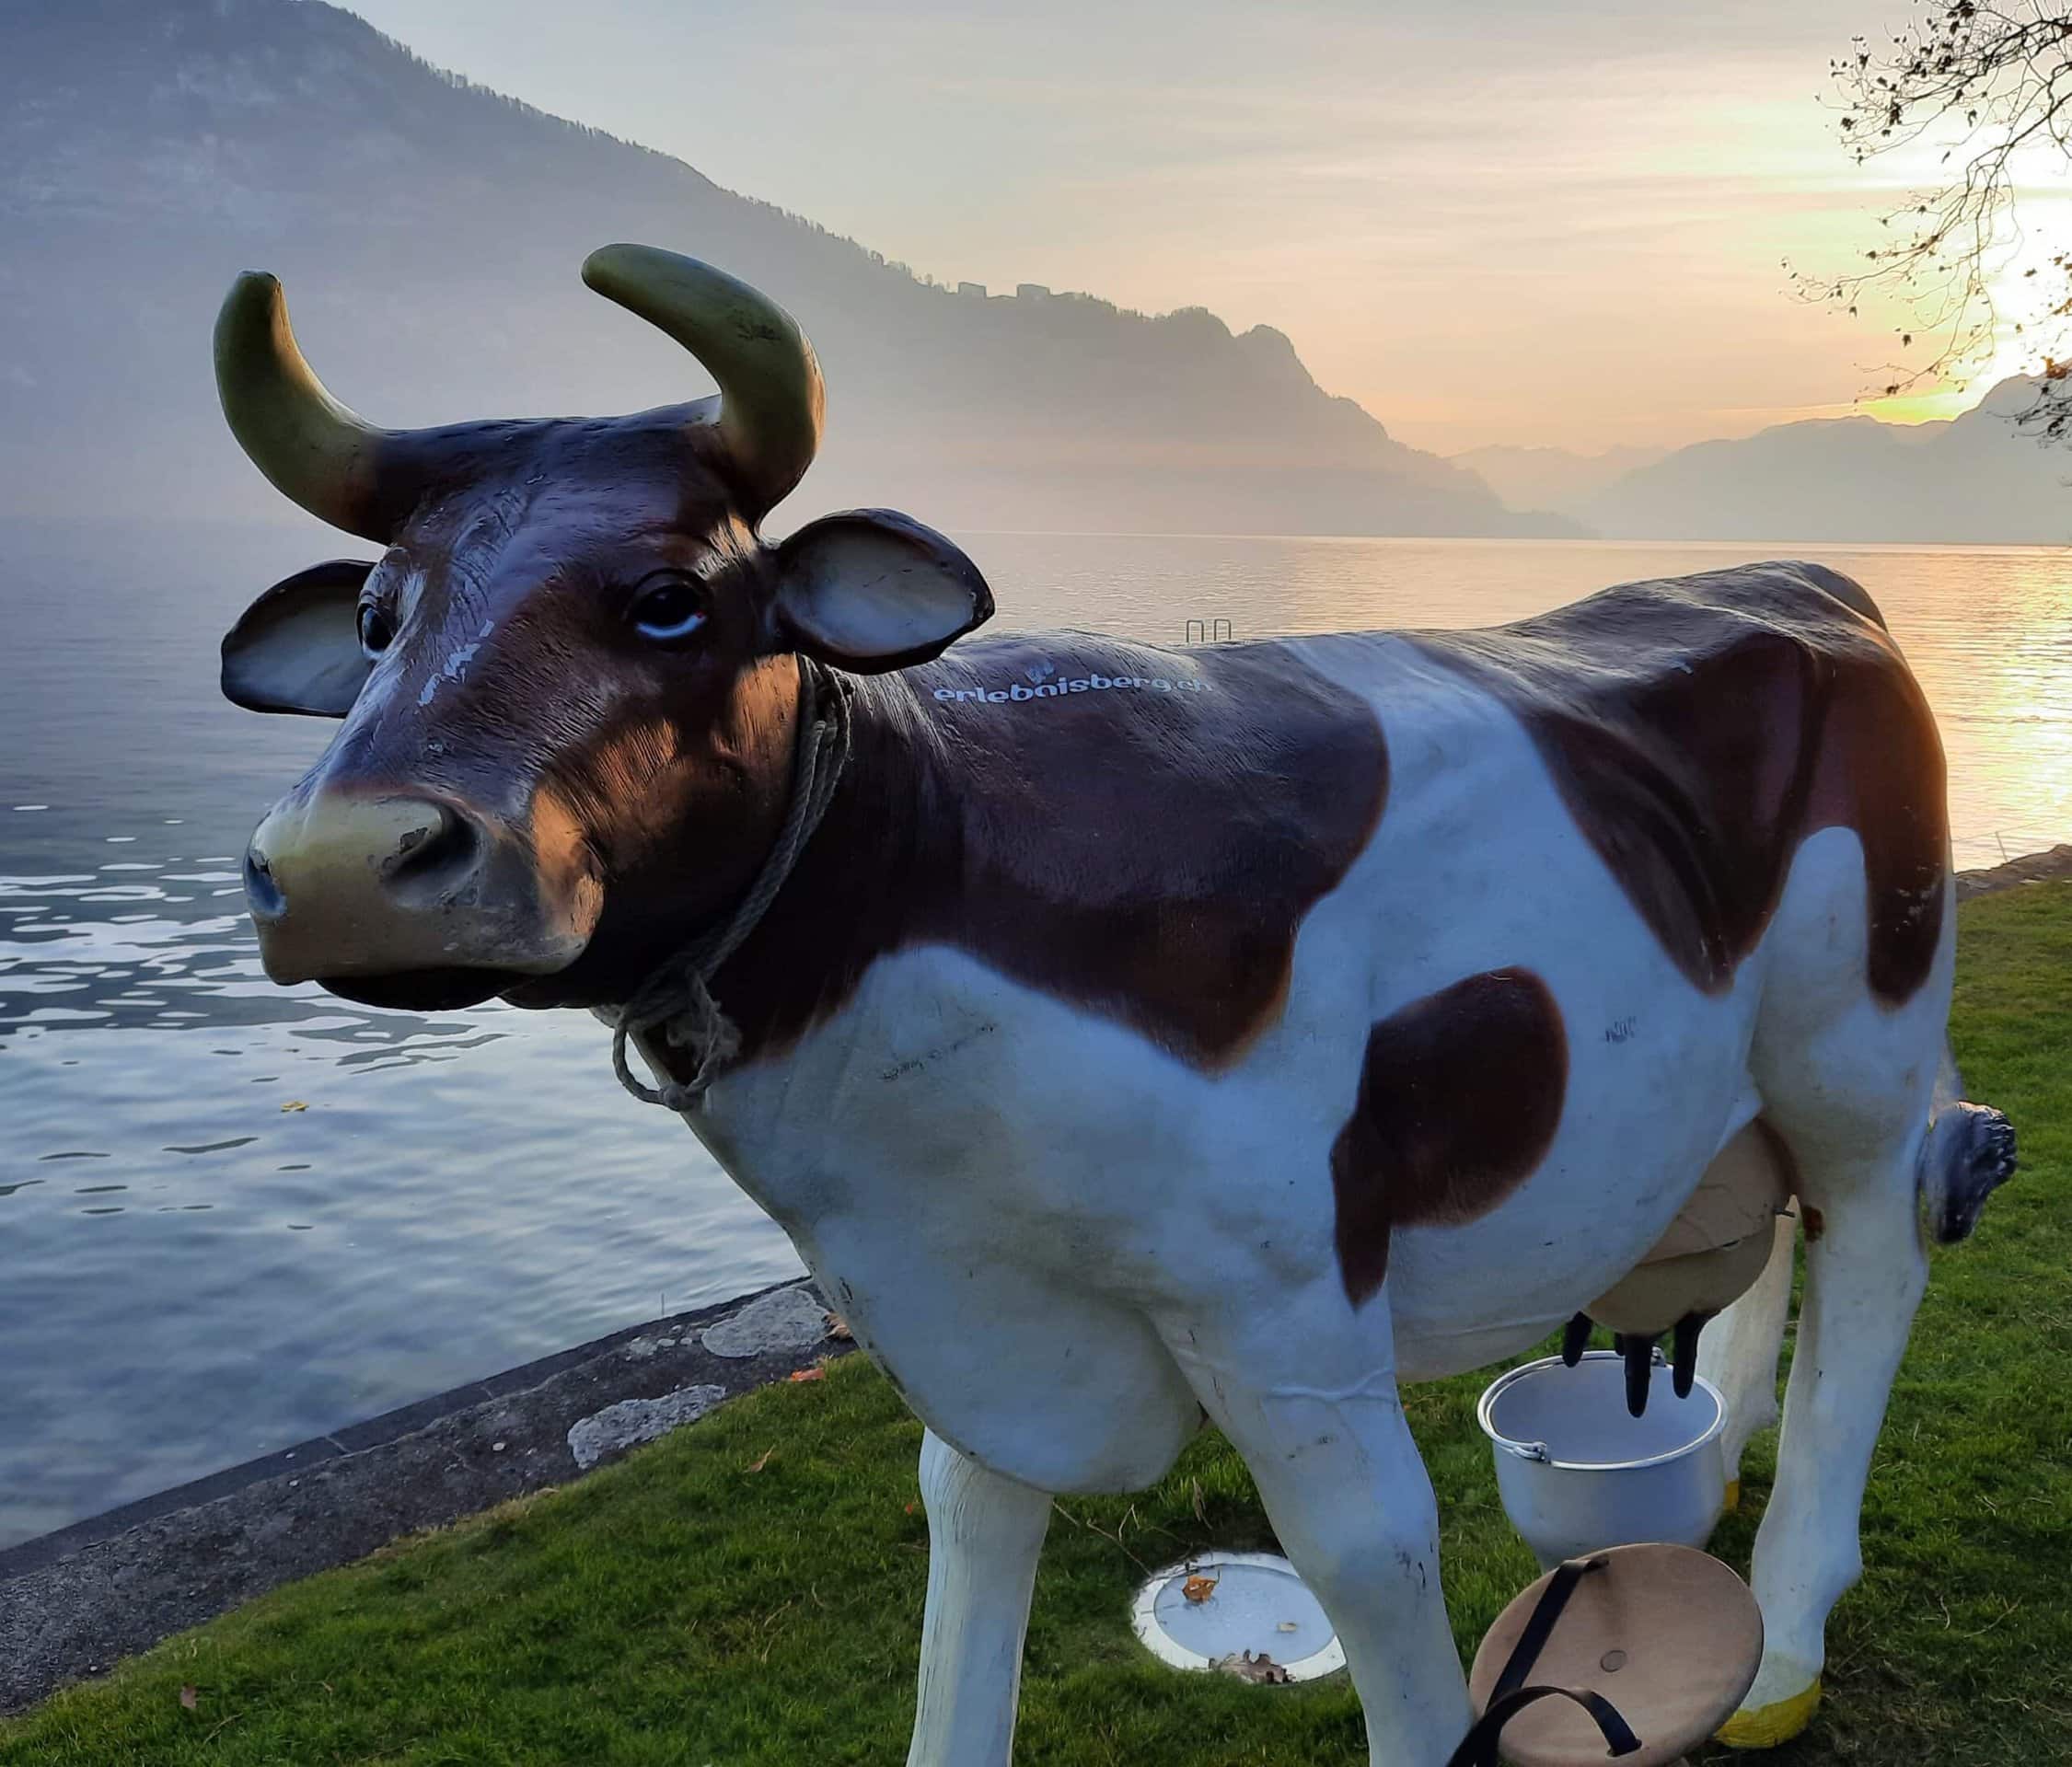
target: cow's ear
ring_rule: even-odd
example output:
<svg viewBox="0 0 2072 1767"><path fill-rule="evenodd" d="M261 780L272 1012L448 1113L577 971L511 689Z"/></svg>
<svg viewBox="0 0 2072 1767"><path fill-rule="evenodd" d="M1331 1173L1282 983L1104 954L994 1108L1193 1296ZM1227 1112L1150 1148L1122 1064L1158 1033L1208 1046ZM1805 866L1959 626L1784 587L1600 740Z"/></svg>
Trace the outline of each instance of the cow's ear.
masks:
<svg viewBox="0 0 2072 1767"><path fill-rule="evenodd" d="M360 590L375 561L341 560L319 564L288 577L261 593L225 637L222 645L221 686L226 698L249 710L342 718L349 712L372 667L359 640L357 611Z"/></svg>
<svg viewBox="0 0 2072 1767"><path fill-rule="evenodd" d="M928 661L993 615L993 595L974 562L944 536L894 511L861 510L828 515L798 530L777 549L775 609L781 638L790 647L847 670L874 674Z"/></svg>

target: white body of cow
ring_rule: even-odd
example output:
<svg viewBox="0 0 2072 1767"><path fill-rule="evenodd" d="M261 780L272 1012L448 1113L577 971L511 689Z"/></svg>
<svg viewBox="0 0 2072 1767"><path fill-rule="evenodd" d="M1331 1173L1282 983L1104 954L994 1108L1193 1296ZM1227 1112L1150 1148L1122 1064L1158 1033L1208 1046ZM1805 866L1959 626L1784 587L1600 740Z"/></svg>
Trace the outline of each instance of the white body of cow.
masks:
<svg viewBox="0 0 2072 1767"><path fill-rule="evenodd" d="M1231 1067L1204 1073L1122 1024L1020 985L958 949L924 944L879 958L844 1005L784 1051L729 1072L689 1122L730 1172L784 1228L828 1295L929 1428L921 1470L933 1542L914 1767L991 1767L1009 1759L1023 1627L1052 1493L1130 1490L1160 1478L1207 1414L1244 1456L1286 1551L1322 1599L1345 1646L1380 1767L1438 1767L1472 1717L1441 1597L1434 1498L1400 1408L1399 1383L1469 1369L1527 1347L1630 1269L1663 1232L1719 1149L1760 1113L1792 1146L1804 1203L1820 1210L1777 1477L1754 1557L1768 1645L1749 1710L1799 1700L1818 1683L1827 1612L1858 1575L1857 1520L1873 1443L1926 1273L1916 1197L1951 987L1950 905L1927 980L1896 1008L1868 993L1865 855L1854 830L1831 826L1802 840L1762 939L1719 993L1702 993L1677 969L1571 816L1525 729L1499 699L1401 640L1291 640L1301 660L1371 704L1388 743L1388 809L1349 872L1301 922L1285 1009ZM1567 1025L1569 1073L1557 1133L1535 1172L1479 1220L1400 1230L1380 1294L1356 1309L1335 1255L1330 1161L1374 1022L1465 976L1511 965L1538 973ZM1702 1366L1730 1396L1729 1461L1770 1416L1792 1253L1788 1222L1765 1278L1707 1335Z"/></svg>

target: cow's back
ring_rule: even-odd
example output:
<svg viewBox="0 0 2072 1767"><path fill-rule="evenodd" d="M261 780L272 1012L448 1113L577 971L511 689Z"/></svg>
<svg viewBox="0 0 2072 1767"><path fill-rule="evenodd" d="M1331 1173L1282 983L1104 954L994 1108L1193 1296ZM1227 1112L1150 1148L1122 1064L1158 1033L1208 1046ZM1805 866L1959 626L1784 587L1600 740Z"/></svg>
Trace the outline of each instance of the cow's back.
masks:
<svg viewBox="0 0 2072 1767"><path fill-rule="evenodd" d="M1700 989L1718 993L1763 935L1800 842L1823 828L1848 826L1863 845L1869 918L1868 980L1881 1000L1896 1005L1920 987L1934 960L1946 898L1947 828L1943 756L1928 707L1869 596L1846 578L1813 564L1775 563L1615 587L1578 603L1498 629L1408 635L1422 653L1500 699L1525 726L1574 819L1680 969Z"/></svg>

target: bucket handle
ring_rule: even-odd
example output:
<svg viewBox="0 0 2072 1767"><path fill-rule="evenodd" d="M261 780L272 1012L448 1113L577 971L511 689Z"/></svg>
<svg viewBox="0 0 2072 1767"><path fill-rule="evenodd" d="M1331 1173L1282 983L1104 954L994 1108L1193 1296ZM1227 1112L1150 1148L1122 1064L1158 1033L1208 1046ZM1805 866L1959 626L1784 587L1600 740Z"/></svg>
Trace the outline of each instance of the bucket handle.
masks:
<svg viewBox="0 0 2072 1767"><path fill-rule="evenodd" d="M1498 1449L1527 1461L1551 1465L1551 1455L1545 1442L1520 1442L1499 1437L1491 1437L1492 1443Z"/></svg>

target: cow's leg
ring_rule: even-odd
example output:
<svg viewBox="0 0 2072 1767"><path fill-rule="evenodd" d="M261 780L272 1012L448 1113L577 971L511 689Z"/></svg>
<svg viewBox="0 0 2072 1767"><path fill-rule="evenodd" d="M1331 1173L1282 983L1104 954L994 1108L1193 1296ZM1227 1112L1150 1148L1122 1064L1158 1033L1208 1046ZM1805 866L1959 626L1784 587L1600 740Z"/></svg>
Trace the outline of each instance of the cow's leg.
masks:
<svg viewBox="0 0 2072 1767"><path fill-rule="evenodd" d="M1790 1299L1798 1225L1792 1218L1781 1217L1776 1224L1773 1249L1762 1274L1753 1287L1703 1330L1698 1350L1697 1371L1721 1390L1728 1414L1721 1441L1730 1511L1739 1505L1741 1460L1750 1438L1779 1419L1777 1369Z"/></svg>
<svg viewBox="0 0 2072 1767"><path fill-rule="evenodd" d="M1777 1480L1758 1535L1751 1580L1764 1615L1766 1646L1758 1679L1725 1738L1755 1745L1782 1739L1802 1726L1817 1703L1827 1616L1862 1572L1858 1525L1873 1450L1927 1272L1915 1210L1918 1128L1902 1145L1826 1163L1802 1161L1801 1204L1807 1218L1807 1276L1792 1369L1788 1385Z"/></svg>
<svg viewBox="0 0 2072 1767"><path fill-rule="evenodd" d="M1343 1293L1332 1288L1275 1312L1263 1325L1221 1334L1198 1326L1169 1334L1171 1345L1208 1411L1246 1461L1283 1549L1324 1606L1338 1635L1367 1721L1372 1767L1441 1767L1470 1725L1472 1713L1441 1591L1435 1496L1398 1400L1384 1295L1374 1298L1349 1329Z"/></svg>
<svg viewBox="0 0 2072 1767"><path fill-rule="evenodd" d="M1859 1515L1877 1437L1927 1273L1916 1198L1954 973L1954 918L1947 903L1940 943L1929 976L1904 1003L1878 1001L1866 987L1866 904L1860 848L1846 830L1826 830L1802 846L1765 946L1769 970L1749 1063L1765 1116L1793 1155L1806 1255L1803 1289L1774 1485L1757 1538L1751 1581L1765 1617L1765 1654L1754 1687L1722 1737L1747 1745L1780 1741L1803 1727L1818 1702L1827 1615L1860 1575Z"/></svg>
<svg viewBox="0 0 2072 1767"><path fill-rule="evenodd" d="M917 1718L908 1767L1007 1767L1012 1753L1024 1641L1036 1568L1053 1503L1049 1495L988 1471L930 1433L923 1435L920 1478L929 1526L931 1553L920 1661Z"/></svg>

